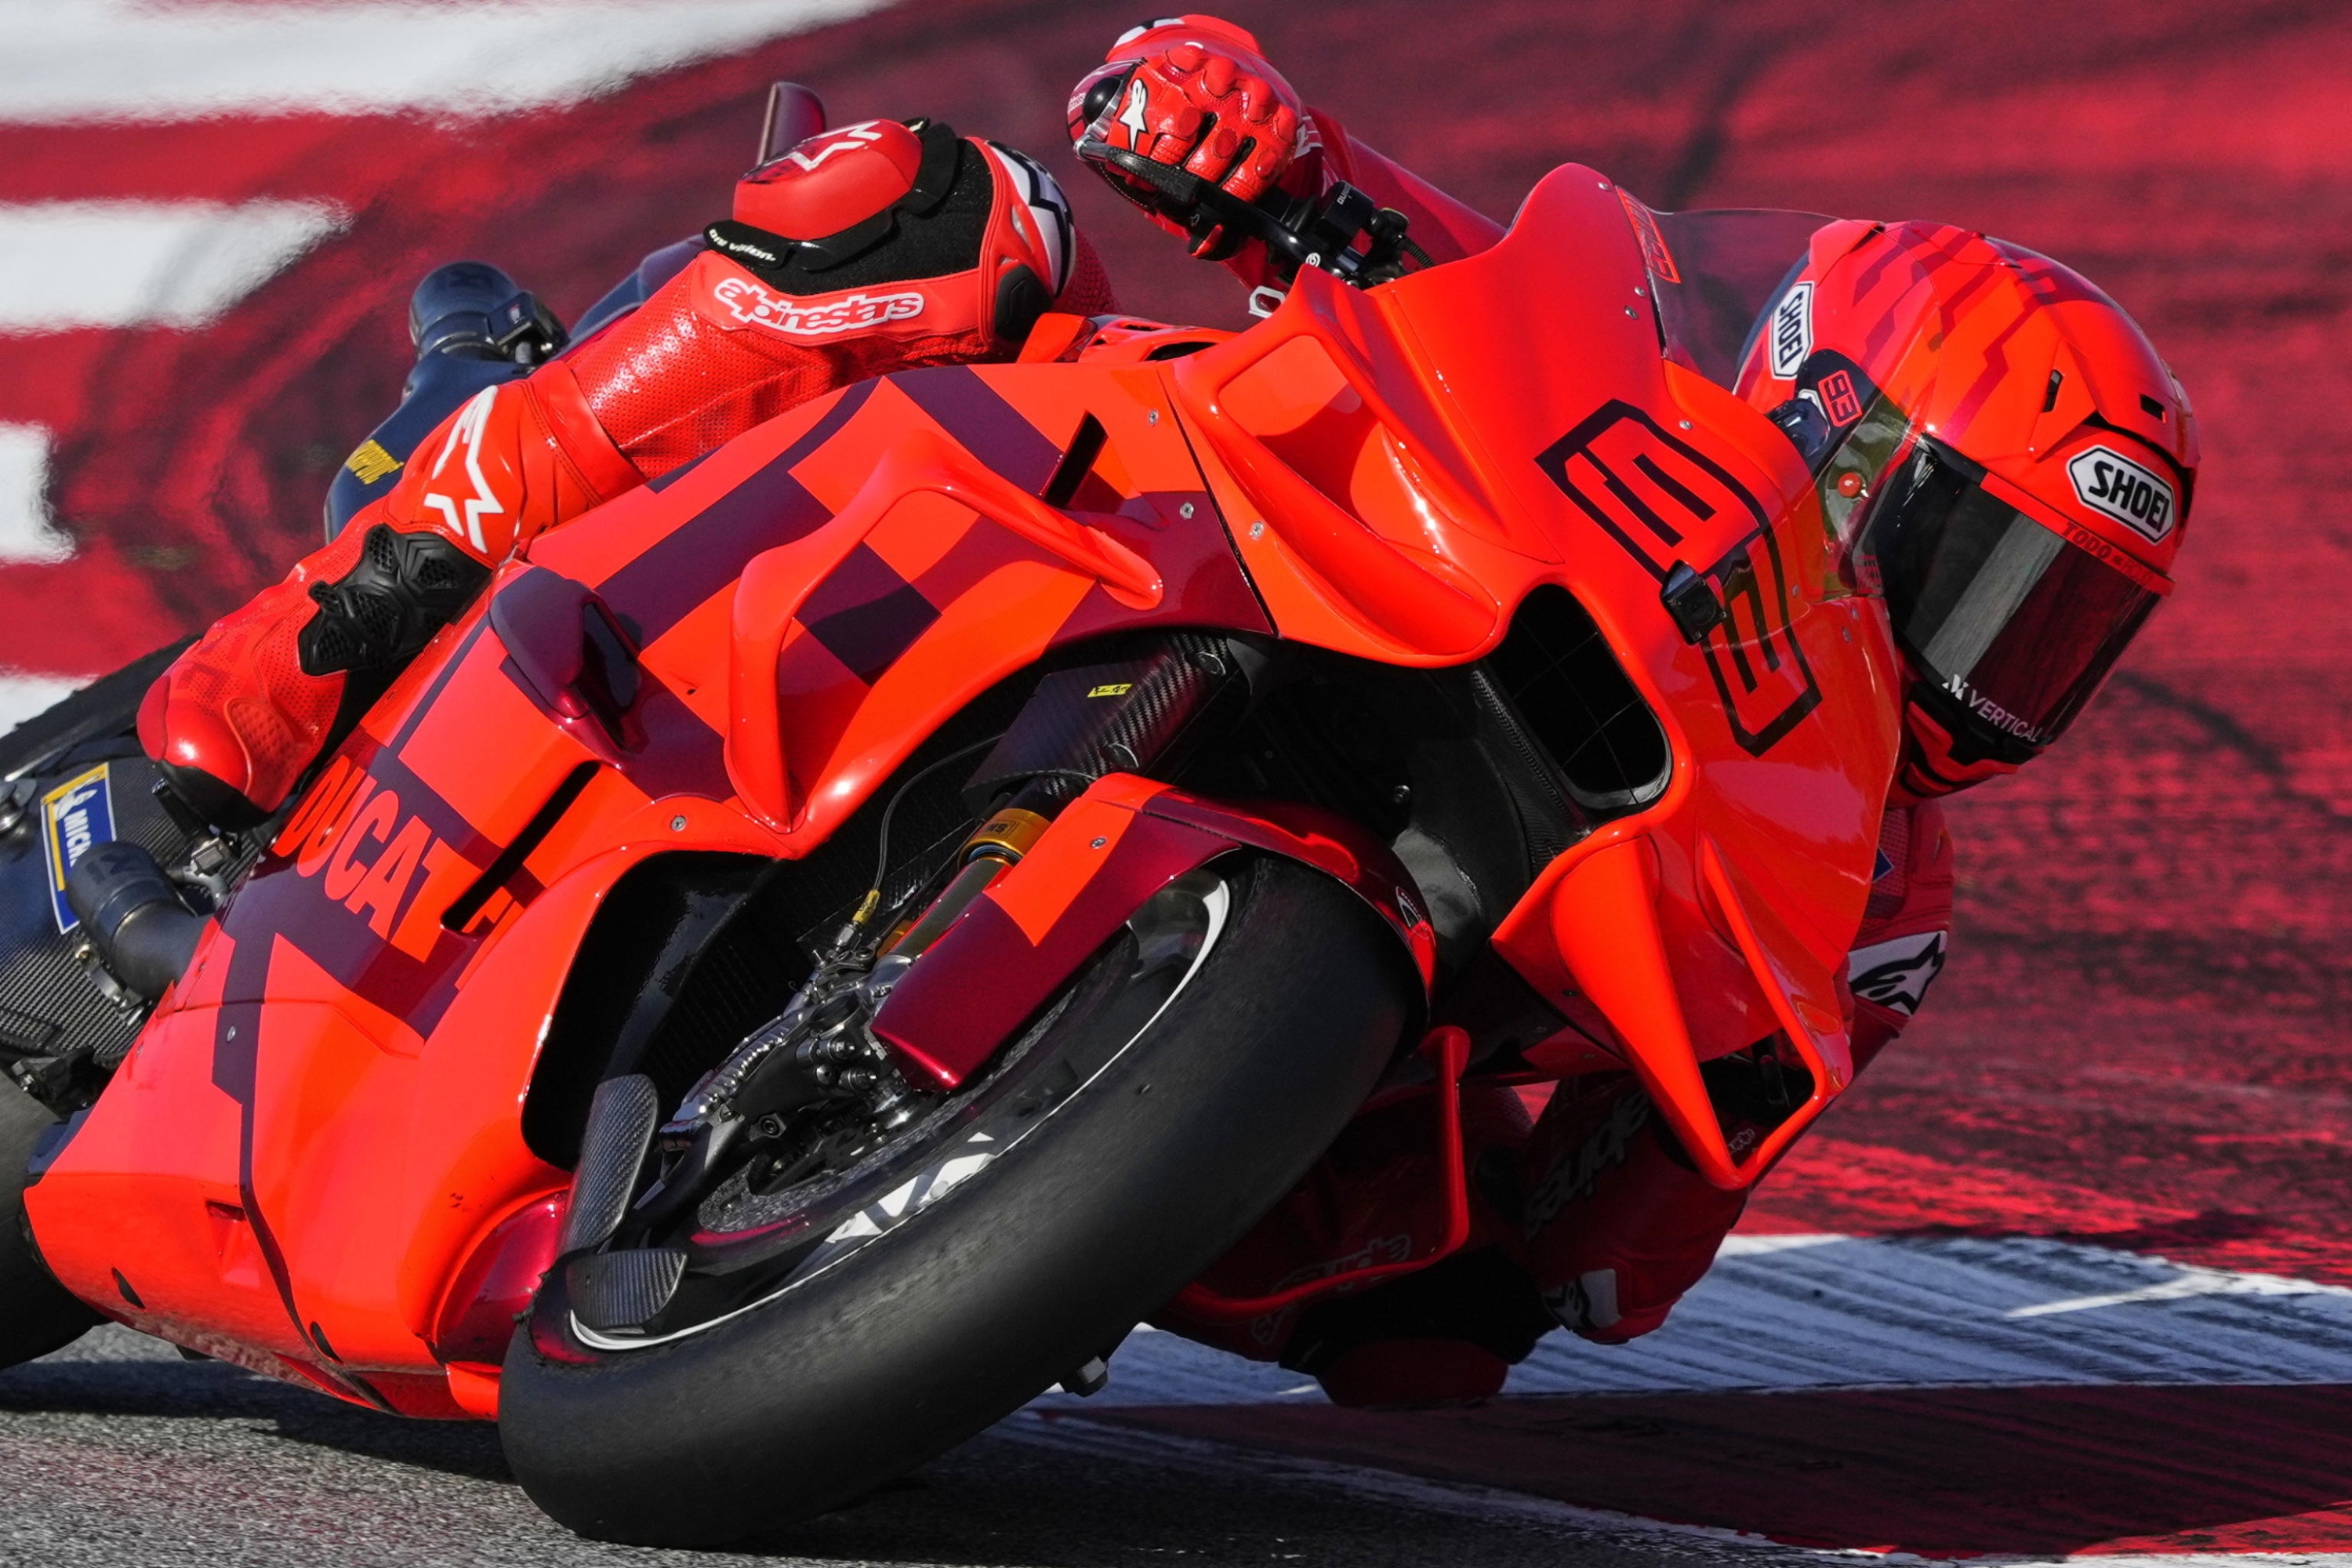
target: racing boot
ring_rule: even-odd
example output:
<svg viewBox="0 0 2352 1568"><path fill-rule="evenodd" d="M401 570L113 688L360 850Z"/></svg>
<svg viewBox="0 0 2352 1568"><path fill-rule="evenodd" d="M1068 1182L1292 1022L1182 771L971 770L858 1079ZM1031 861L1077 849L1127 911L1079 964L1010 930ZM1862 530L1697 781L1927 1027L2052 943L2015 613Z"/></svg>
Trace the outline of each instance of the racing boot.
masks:
<svg viewBox="0 0 2352 1568"><path fill-rule="evenodd" d="M1511 1366L1525 1359L1540 1337L1556 1326L1528 1271L1498 1245L1457 1254L1426 1269L1357 1293L1335 1297L1308 1308L1281 1360L1283 1366L1315 1376L1332 1403L1349 1407L1414 1408L1470 1404L1500 1393Z"/></svg>
<svg viewBox="0 0 2352 1568"><path fill-rule="evenodd" d="M467 605L488 579L489 568L437 531L381 522L351 531L299 563L289 576L213 626L150 689L139 710L139 737L179 798L215 827L236 831L260 825L283 803L312 763L341 740L426 641Z"/></svg>
<svg viewBox="0 0 2352 1568"><path fill-rule="evenodd" d="M1679 1299L1703 1276L1745 1207L1746 1193L1718 1189L1699 1174L1632 1076L1611 1072L1564 1081L1546 1108L1526 1148L1523 1224L1528 1266L1547 1307L1561 1325L1594 1343L1622 1343L1660 1327ZM1706 1077L1719 1104L1737 1103L1727 1130L1741 1148L1785 1116L1795 1101L1776 1075L1756 1068L1742 1056L1706 1064Z"/></svg>

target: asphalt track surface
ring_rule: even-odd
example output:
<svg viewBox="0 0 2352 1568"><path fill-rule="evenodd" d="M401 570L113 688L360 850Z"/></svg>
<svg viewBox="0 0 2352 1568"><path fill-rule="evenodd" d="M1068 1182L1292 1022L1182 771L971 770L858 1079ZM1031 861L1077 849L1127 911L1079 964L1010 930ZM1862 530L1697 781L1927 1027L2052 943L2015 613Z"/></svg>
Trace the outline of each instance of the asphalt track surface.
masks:
<svg viewBox="0 0 2352 1568"><path fill-rule="evenodd" d="M2352 1286L2352 1069L2343 944L2352 912L2352 633L2342 410L2352 405L2352 140L2342 133L2352 22L2336 4L1921 4L1358 0L1347 5L1231 4L1310 97L1369 140L1498 216L1557 162L1592 163L1656 206L1767 205L1965 222L2069 260L2131 309L2172 361L2198 407L2207 458L2177 594L2060 754L1955 804L1961 879L1955 961L1917 1026L1757 1196L1749 1233L1841 1233L1916 1248L2049 1246L2204 1268L2181 1279ZM43 503L70 558L0 565L0 667L58 679L96 673L231 606L308 547L326 477L394 395L404 364L399 308L415 275L458 253L497 258L572 315L646 248L700 226L744 159L769 79L814 84L841 120L928 112L1053 155L1065 91L1134 8L1061 0L925 0L648 75L604 96L488 117L274 110L68 122L11 113L0 75L0 206L98 200L332 203L340 227L195 329L0 328L0 425L48 432ZM1519 1563L1774 1554L1790 1549L1608 1524L1578 1506L1768 1531L1784 1543L1951 1555L2345 1551L2352 1451L2342 1371L2195 1371L2217 1322L2195 1301L2121 1323L2188 1392L2034 1394L2027 1374L1991 1413L1890 1363L1863 1394L1664 1385L1467 1433L1435 1417L1402 1436L1297 1409L1275 1420L1210 1404L1126 1426L1024 1416L856 1510L773 1546L814 1561L1052 1564L1135 1560ZM0 1375L0 1562L658 1561L572 1542L530 1513L481 1428L399 1426L147 1346L145 1360L63 1359ZM1837 1461L1919 1503L1909 1522L1861 1511L1790 1521L1744 1490L1625 1458L1663 1433L1791 1495L1819 1494L1830 1462L1790 1456L1790 1434L1838 1424L1929 1455L1965 1427L1996 1448L2037 1429L2062 1452L2108 1455L2132 1504L2071 1532L1930 1531L1955 1505L1854 1454ZM1074 172L1066 183L1131 311L1234 324L1235 294ZM1794 1313L1749 1337L1833 1385L1853 1342ZM2062 1515L2063 1496L1988 1479ZM1773 1429L1738 1436L1766 1398ZM137 1347L119 1333L68 1354Z"/></svg>
<svg viewBox="0 0 2352 1568"><path fill-rule="evenodd" d="M476 1424L397 1422L215 1363L189 1363L158 1342L112 1328L70 1353L9 1374L0 1396L0 1471L9 1478L0 1510L0 1563L166 1568L194 1564L567 1564L874 1563L1100 1568L1174 1561L1213 1568L1289 1563L1343 1563L1371 1568L1445 1563L1507 1568L1742 1563L1782 1555L1761 1543L1657 1534L1527 1499L1163 1438L1106 1446L1018 1418L859 1505L731 1552L668 1552L586 1543L536 1513L505 1471L494 1430Z"/></svg>

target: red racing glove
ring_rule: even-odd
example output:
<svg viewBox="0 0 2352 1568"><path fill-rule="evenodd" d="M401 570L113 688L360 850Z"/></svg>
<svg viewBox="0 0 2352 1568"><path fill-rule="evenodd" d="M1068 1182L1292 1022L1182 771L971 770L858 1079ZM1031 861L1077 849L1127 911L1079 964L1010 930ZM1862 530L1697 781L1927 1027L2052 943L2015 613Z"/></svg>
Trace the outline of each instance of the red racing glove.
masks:
<svg viewBox="0 0 2352 1568"><path fill-rule="evenodd" d="M1244 201L1255 201L1282 184L1314 140L1311 123L1292 87L1262 58L1257 40L1246 31L1214 17L1187 15L1132 28L1113 46L1106 64L1080 81L1068 104L1068 123L1074 143L1093 140L1208 180ZM1182 222L1163 209L1164 197L1139 180L1100 163L1094 164L1111 184L1174 233L1187 234ZM1194 245L1194 255L1213 258L1231 252L1234 241L1214 229Z"/></svg>

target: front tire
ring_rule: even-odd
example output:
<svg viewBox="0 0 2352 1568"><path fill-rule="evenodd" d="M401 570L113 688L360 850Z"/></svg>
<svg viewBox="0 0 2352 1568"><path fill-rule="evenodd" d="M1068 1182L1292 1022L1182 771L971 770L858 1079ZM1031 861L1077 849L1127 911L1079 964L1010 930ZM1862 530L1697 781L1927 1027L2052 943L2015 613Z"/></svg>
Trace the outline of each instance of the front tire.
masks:
<svg viewBox="0 0 2352 1568"><path fill-rule="evenodd" d="M698 1331L631 1351L590 1344L562 1302L562 1270L551 1274L530 1324L512 1341L502 1380L500 1430L509 1464L534 1501L561 1522L590 1537L646 1544L716 1545L839 1507L987 1427L1117 1341L1220 1256L1303 1174L1356 1110L1417 1019L1418 989L1396 940L1355 896L1331 879L1285 860L1225 861L1218 876L1225 899L1213 942L1149 1022L998 1158L803 1282ZM1081 1037L1116 1009L1071 1003L1027 1050L1100 1049ZM1072 993L1099 997L1121 952L1118 940Z"/></svg>

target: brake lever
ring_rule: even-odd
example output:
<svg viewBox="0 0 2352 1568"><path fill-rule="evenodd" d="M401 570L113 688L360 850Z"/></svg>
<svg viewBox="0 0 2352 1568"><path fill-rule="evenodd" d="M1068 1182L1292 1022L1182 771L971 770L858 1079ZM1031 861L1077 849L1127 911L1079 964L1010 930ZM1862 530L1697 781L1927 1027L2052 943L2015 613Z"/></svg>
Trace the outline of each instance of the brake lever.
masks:
<svg viewBox="0 0 2352 1568"><path fill-rule="evenodd" d="M1265 243L1278 272L1287 281L1298 266L1317 263L1310 245L1287 224L1288 202L1280 213L1237 197L1213 182L1090 137L1078 142L1076 151L1082 159L1109 165L1162 196L1168 216L1181 222L1197 241L1220 226Z"/></svg>
<svg viewBox="0 0 2352 1568"><path fill-rule="evenodd" d="M1353 286L1365 289L1402 277L1407 255L1424 268L1432 264L1425 251L1407 237L1408 217L1392 208L1379 207L1366 193L1341 181L1320 200L1272 195L1259 203L1247 202L1201 176L1087 137L1075 149L1082 159L1108 165L1145 185L1164 199L1166 213L1198 241L1220 228L1258 240L1266 247L1269 269L1286 286L1294 280L1300 267L1316 267ZM1368 242L1364 250L1355 248L1359 237Z"/></svg>

